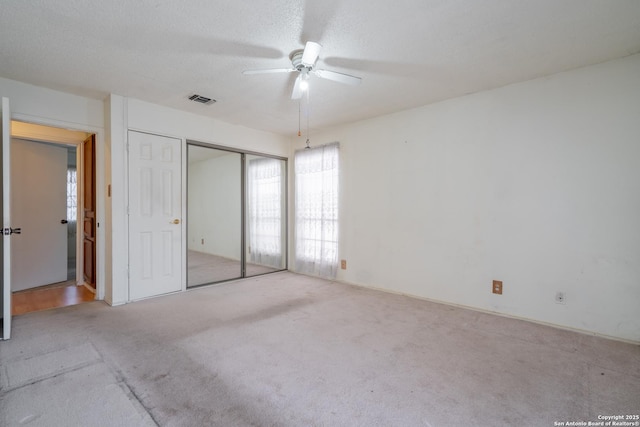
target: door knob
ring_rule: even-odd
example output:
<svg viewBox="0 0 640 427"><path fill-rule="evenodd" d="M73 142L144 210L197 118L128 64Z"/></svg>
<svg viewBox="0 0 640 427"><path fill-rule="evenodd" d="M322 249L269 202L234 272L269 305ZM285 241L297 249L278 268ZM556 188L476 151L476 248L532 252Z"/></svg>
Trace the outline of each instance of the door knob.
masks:
<svg viewBox="0 0 640 427"><path fill-rule="evenodd" d="M59 222L62 224L66 224L69 222L65 219L63 219Z"/></svg>
<svg viewBox="0 0 640 427"><path fill-rule="evenodd" d="M170 223L175 224L179 224L180 222L180 220L179 219L175 219Z"/></svg>

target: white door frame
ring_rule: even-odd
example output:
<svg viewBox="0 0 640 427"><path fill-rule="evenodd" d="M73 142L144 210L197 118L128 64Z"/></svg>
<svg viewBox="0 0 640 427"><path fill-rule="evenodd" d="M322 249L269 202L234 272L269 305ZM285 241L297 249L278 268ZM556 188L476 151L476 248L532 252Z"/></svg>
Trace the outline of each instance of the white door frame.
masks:
<svg viewBox="0 0 640 427"><path fill-rule="evenodd" d="M2 207L3 224L0 228L0 233L3 240L3 277L2 284L3 304L2 308L3 320L2 340L8 340L11 336L12 308L11 299L11 246L10 241L11 235L4 235L4 228L12 228L10 214L11 210L10 201L10 191L4 191L5 188L10 189L10 168L11 162L10 155L11 133L11 117L9 99L5 97L1 98L2 106L0 114L2 122L0 127L2 132L0 136L2 144L2 172L3 178L2 182L3 186L2 196L3 200Z"/></svg>
<svg viewBox="0 0 640 427"><path fill-rule="evenodd" d="M77 131L94 134L96 138L96 150L95 154L96 158L96 222L97 226L96 233L97 240L96 249L96 300L103 300L105 296L106 253L105 238L105 204L106 200L105 181L105 164L104 129L92 126L87 126L54 119L51 119L15 113L11 115L11 120L32 124ZM77 251L78 261L77 269L82 267L82 251ZM77 145L77 155L81 155L82 151L82 144ZM82 162L78 162L78 167L81 168ZM54 141L40 138L49 142L56 142ZM81 224L79 217L78 224Z"/></svg>
<svg viewBox="0 0 640 427"><path fill-rule="evenodd" d="M19 139L36 143L40 142L65 146L73 145L76 149L77 191L77 201L78 205L77 214L77 230L80 231L83 224L84 214L82 207L84 203L84 181L82 178L84 175L84 141L88 132L80 131L81 135L75 135L71 133L64 133L65 130L76 132L76 130L67 129L62 129L62 132L52 134L49 128L57 128L53 126L47 126L45 128L30 126L35 124L13 120L13 124L12 129L12 138ZM76 275L75 279L76 285L80 285L84 283L83 270L84 260L83 241L82 234L77 231L75 246L76 258Z"/></svg>

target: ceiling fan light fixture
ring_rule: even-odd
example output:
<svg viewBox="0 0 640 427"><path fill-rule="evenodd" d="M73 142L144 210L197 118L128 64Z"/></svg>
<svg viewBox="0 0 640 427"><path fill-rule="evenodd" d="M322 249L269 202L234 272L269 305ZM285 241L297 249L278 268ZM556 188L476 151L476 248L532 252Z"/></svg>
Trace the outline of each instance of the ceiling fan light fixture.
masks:
<svg viewBox="0 0 640 427"><path fill-rule="evenodd" d="M301 58L301 62L304 66L309 67L313 67L319 55L319 53L322 47L319 43L308 41L305 46L302 57Z"/></svg>
<svg viewBox="0 0 640 427"><path fill-rule="evenodd" d="M300 90L304 92L306 92L309 88L309 77L307 73L304 73L302 76L300 83Z"/></svg>
<svg viewBox="0 0 640 427"><path fill-rule="evenodd" d="M295 80L292 92L291 99L296 100L300 99L305 91L308 95L308 84L309 74L313 74L317 77L345 84L354 85L360 85L362 78L334 71L315 68L322 46L318 43L309 41L306 44L304 49L297 49L291 52L289 56L293 68L268 69L256 70L244 70L243 74L285 73L296 72L300 73Z"/></svg>

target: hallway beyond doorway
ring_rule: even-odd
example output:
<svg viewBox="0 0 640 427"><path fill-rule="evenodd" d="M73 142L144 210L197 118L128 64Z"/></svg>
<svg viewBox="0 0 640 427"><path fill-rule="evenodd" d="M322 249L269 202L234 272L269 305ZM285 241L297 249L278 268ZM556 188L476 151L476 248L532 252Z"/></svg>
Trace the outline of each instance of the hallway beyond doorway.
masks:
<svg viewBox="0 0 640 427"><path fill-rule="evenodd" d="M32 312L74 305L95 300L95 294L89 290L86 286L76 286L73 281L68 281L12 293L12 315L15 316Z"/></svg>

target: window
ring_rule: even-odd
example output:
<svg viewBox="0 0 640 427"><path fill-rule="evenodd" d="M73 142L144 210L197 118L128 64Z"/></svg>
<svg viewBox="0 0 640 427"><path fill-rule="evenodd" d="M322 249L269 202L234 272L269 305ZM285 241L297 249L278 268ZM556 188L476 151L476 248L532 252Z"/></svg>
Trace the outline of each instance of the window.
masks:
<svg viewBox="0 0 640 427"><path fill-rule="evenodd" d="M75 168L68 167L67 172L67 220L70 222L76 222L77 218L77 172Z"/></svg>
<svg viewBox="0 0 640 427"><path fill-rule="evenodd" d="M331 278L336 276L338 261L338 202L339 180L339 142L328 145L297 151L295 155L295 231L296 235L295 260L296 271Z"/></svg>

